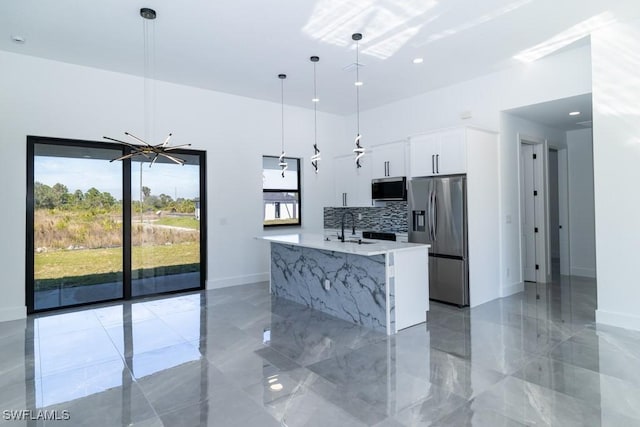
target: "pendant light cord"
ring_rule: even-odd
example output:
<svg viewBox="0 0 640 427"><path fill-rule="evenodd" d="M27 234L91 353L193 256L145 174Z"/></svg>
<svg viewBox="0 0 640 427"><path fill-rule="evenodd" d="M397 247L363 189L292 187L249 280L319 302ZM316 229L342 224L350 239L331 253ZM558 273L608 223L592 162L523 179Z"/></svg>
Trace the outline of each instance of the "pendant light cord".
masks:
<svg viewBox="0 0 640 427"><path fill-rule="evenodd" d="M282 139L281 146L281 150L283 154L284 152L284 79L281 79L281 128L282 132L281 139Z"/></svg>
<svg viewBox="0 0 640 427"><path fill-rule="evenodd" d="M144 119L145 127L144 131L146 140L153 139L152 132L155 126L154 119L156 111L155 94L155 63L156 59L155 26L149 19L143 19L144 65L143 70L144 90L143 94L144 100Z"/></svg>
<svg viewBox="0 0 640 427"><path fill-rule="evenodd" d="M356 90L357 112L357 135L360 135L359 122L359 113L360 115L359 109L360 111L359 104L359 82L360 84L359 75L359 69L360 65L359 60L359 42L360 41L356 40Z"/></svg>
<svg viewBox="0 0 640 427"><path fill-rule="evenodd" d="M317 95L317 91L316 62L313 63L314 71L314 103L313 101L314 107L314 142L317 146Z"/></svg>

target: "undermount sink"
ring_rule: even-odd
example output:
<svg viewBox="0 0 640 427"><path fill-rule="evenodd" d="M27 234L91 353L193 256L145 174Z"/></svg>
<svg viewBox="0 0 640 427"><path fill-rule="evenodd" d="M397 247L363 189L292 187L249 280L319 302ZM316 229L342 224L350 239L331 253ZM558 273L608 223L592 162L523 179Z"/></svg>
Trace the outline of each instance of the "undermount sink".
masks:
<svg viewBox="0 0 640 427"><path fill-rule="evenodd" d="M348 243L365 244L373 244L377 242L364 241L360 240L351 239L349 240L345 240L344 243Z"/></svg>

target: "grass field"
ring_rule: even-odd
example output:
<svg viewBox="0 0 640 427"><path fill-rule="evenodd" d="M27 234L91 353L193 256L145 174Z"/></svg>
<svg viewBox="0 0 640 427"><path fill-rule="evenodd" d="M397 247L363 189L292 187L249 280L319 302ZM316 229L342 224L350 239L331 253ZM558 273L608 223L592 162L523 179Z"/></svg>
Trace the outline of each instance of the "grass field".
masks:
<svg viewBox="0 0 640 427"><path fill-rule="evenodd" d="M36 289L45 289L57 286L58 282L64 282L66 286L74 286L85 285L122 280L118 278L122 270L122 248L108 248L102 249L61 250L35 254L35 271ZM162 275L175 274L191 271L198 271L200 260L200 243L188 242L175 244L159 246L133 246L132 251L132 267L134 276L152 277L154 269L163 267Z"/></svg>
<svg viewBox="0 0 640 427"><path fill-rule="evenodd" d="M156 220L152 223L154 224L172 226L179 227L188 228L196 230L200 230L200 222L193 217L167 217Z"/></svg>

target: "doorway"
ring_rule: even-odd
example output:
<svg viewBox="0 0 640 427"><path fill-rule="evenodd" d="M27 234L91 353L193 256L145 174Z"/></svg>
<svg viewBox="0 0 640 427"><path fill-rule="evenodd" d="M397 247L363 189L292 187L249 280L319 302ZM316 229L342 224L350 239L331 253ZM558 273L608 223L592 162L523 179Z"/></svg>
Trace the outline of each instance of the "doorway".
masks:
<svg viewBox="0 0 640 427"><path fill-rule="evenodd" d="M567 148L563 148L549 147L548 157L549 161L548 166L549 208L550 242L551 274L554 278L560 275L570 275L569 238L569 203L568 172L568 152Z"/></svg>
<svg viewBox="0 0 640 427"><path fill-rule="evenodd" d="M151 168L147 159L141 158L113 161L130 150L117 144L27 136L28 153L26 281L27 309L29 313L106 301L187 290L204 289L206 274L206 228L205 153L197 150L175 150L176 154L188 161L185 167L158 159Z"/></svg>

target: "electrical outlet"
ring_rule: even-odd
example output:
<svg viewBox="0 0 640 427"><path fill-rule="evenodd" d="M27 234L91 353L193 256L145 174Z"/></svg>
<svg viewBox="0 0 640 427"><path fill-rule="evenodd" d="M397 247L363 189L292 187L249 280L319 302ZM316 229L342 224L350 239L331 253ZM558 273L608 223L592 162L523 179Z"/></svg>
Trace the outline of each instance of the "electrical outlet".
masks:
<svg viewBox="0 0 640 427"><path fill-rule="evenodd" d="M323 286L326 291L330 290L331 285L330 284L330 280L326 279L324 280L324 284Z"/></svg>

